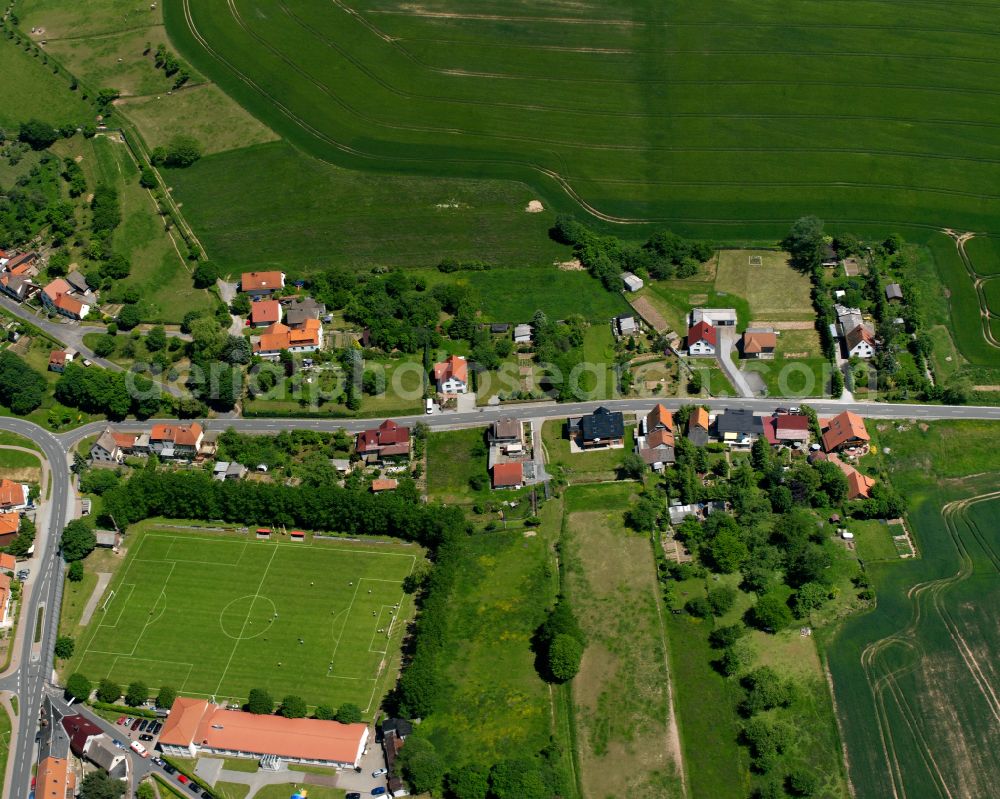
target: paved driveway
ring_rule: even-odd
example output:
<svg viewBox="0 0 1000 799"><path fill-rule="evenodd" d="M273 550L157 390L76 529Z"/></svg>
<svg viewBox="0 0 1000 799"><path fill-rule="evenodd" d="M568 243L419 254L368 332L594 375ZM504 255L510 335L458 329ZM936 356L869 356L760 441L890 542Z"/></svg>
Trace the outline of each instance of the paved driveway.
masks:
<svg viewBox="0 0 1000 799"><path fill-rule="evenodd" d="M735 328L728 326L716 326L719 336L719 350L717 359L721 368L729 379L731 383L740 396L749 398L756 396L743 373L738 369L737 362L738 355L736 346L737 334Z"/></svg>

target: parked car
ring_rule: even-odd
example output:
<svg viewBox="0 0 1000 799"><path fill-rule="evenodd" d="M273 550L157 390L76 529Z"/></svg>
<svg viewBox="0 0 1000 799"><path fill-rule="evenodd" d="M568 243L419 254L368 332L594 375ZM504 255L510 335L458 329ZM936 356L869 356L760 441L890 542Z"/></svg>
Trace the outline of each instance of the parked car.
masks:
<svg viewBox="0 0 1000 799"><path fill-rule="evenodd" d="M381 796L386 794L386 787L378 786L371 791L371 796Z"/></svg>
<svg viewBox="0 0 1000 799"><path fill-rule="evenodd" d="M144 732L149 724L149 721L144 719L139 722L138 728L137 728L139 732Z"/></svg>
<svg viewBox="0 0 1000 799"><path fill-rule="evenodd" d="M152 762L156 765L162 767L166 765L165 761L161 758L157 756L152 758Z"/></svg>
<svg viewBox="0 0 1000 799"><path fill-rule="evenodd" d="M143 745L137 741L131 742L130 748L142 757L144 758L149 757L149 753Z"/></svg>
<svg viewBox="0 0 1000 799"><path fill-rule="evenodd" d="M17 572L17 579L23 582L30 576L30 570L26 569L22 569Z"/></svg>
<svg viewBox="0 0 1000 799"><path fill-rule="evenodd" d="M133 724L135 720L133 717L126 717L125 721L123 722L124 726L129 726Z"/></svg>
<svg viewBox="0 0 1000 799"><path fill-rule="evenodd" d="M116 747L120 749L125 749L128 747L123 740L117 739L113 739L112 743Z"/></svg>
<svg viewBox="0 0 1000 799"><path fill-rule="evenodd" d="M203 789L198 784L192 781L188 785L189 790L196 794Z"/></svg>
<svg viewBox="0 0 1000 799"><path fill-rule="evenodd" d="M136 718L129 727L133 731L137 731L142 720L143 719Z"/></svg>
<svg viewBox="0 0 1000 799"><path fill-rule="evenodd" d="M179 774L177 778L179 783L183 784L187 784L191 781L189 779L186 775L182 774Z"/></svg>
<svg viewBox="0 0 1000 799"><path fill-rule="evenodd" d="M800 414L801 412L801 408L797 406L793 406L789 408L789 413L792 414Z"/></svg>
<svg viewBox="0 0 1000 799"><path fill-rule="evenodd" d="M149 733L144 733L139 736L139 741L149 742L154 740L154 736L147 734Z"/></svg>
<svg viewBox="0 0 1000 799"><path fill-rule="evenodd" d="M783 407L779 407L775 409L775 414L786 414L788 413L788 409Z"/></svg>
<svg viewBox="0 0 1000 799"><path fill-rule="evenodd" d="M149 729L147 731L154 735L158 734L161 730L163 726L160 722L156 721L157 722L153 722Z"/></svg>
<svg viewBox="0 0 1000 799"><path fill-rule="evenodd" d="M120 725L124 724L127 717L126 716L122 716L117 719L116 724Z"/></svg>
<svg viewBox="0 0 1000 799"><path fill-rule="evenodd" d="M177 772L177 769L168 763L165 762L161 764L163 769L167 774L172 775Z"/></svg>
<svg viewBox="0 0 1000 799"><path fill-rule="evenodd" d="M361 799L361 794L357 792L346 793L345 799Z"/></svg>
<svg viewBox="0 0 1000 799"><path fill-rule="evenodd" d="M387 768L380 768L372 772L372 778L376 778L381 776L387 774Z"/></svg>
<svg viewBox="0 0 1000 799"><path fill-rule="evenodd" d="M215 799L210 792L207 791L203 791L201 795L201 799Z"/></svg>

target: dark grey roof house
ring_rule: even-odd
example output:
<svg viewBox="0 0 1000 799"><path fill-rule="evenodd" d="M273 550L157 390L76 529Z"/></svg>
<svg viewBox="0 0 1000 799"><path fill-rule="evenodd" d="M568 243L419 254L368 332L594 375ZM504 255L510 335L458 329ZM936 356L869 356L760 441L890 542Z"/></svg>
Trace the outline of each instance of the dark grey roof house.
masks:
<svg viewBox="0 0 1000 799"><path fill-rule="evenodd" d="M600 444L607 444L620 441L624 438L624 419L622 413L612 411L602 405L591 414L580 418L579 423L580 438L582 446L590 446Z"/></svg>

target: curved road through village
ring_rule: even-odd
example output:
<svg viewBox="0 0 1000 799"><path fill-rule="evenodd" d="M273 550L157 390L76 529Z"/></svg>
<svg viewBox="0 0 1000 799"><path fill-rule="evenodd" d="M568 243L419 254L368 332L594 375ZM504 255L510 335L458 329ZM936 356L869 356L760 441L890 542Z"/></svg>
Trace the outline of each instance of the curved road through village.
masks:
<svg viewBox="0 0 1000 799"><path fill-rule="evenodd" d="M52 488L43 487L37 521L38 533L32 558L18 566L31 569L25 586L11 666L0 678L0 690L11 692L19 698L19 714L15 717L3 797L28 797L35 755L35 737L43 696L47 693L59 704L53 669L53 648L57 631L63 583L63 563L58 552L62 529L77 510L70 470L73 448L84 438L98 434L108 423L93 423L56 435L32 423L14 418L0 418L0 430L12 432L34 441L49 464ZM402 423L424 422L434 429L441 430L485 425L502 414L526 421L551 419L586 414L601 406L627 412L648 412L655 400L629 400L559 404L552 402L509 405L462 413L446 412L438 414L397 418ZM810 404L822 416L850 410L872 419L911 419L916 420L975 419L1000 421L1000 407L968 407L819 401ZM271 434L292 429L356 432L372 424L372 419L233 419L201 420L206 429L234 428L245 433ZM746 408L759 413L768 413L790 400L760 399L717 399L704 402L715 410ZM154 768L151 763L130 754L132 782ZM115 424L123 430L148 428L152 421ZM38 642L34 640L39 611L44 614ZM113 732L112 726L95 716L94 722ZM665 400L663 404L674 410L682 402ZM176 424L177 419L160 420Z"/></svg>

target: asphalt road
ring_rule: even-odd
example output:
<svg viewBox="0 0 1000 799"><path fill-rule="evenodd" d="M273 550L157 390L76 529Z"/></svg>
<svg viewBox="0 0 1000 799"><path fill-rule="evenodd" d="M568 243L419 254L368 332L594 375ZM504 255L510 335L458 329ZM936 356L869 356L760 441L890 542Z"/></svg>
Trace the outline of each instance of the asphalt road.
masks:
<svg viewBox="0 0 1000 799"><path fill-rule="evenodd" d="M44 491L34 557L25 566L30 569L19 628L20 639L11 670L0 676L0 689L16 692L21 712L16 722L16 740L10 758L10 776L5 786L4 796L26 796L35 757L34 739L43 692L57 693L52 684L53 649L61 600L63 564L58 554L58 540L70 514L75 510L68 466L72 449L81 439L98 434L108 423L96 422L55 436L30 422L0 416L0 429L24 435L38 444L49 463L52 476L52 492L47 498ZM560 404L551 402L510 405L462 413L447 413L396 418L405 423L425 422L435 431L483 425L502 415L528 420L556 419L585 414L602 405L615 410L646 413L656 402L631 399ZM824 417L849 409L869 418L929 420L948 419L1000 420L1000 407L918 405L817 401L808 403ZM231 428L250 433L274 433L291 429L330 431L343 428L352 433L373 425L373 419L231 419L201 420L207 430ZM703 402L714 409L743 408L763 413L794 404L794 400L756 399L716 399ZM137 776L157 768L149 761L130 755ZM148 429L153 421L125 423L113 426L124 430ZM39 607L44 607L44 620L38 644L33 640ZM662 403L673 410L683 403L665 399ZM100 724L114 734L114 726L100 720ZM176 425L176 419L162 420Z"/></svg>
<svg viewBox="0 0 1000 799"><path fill-rule="evenodd" d="M20 641L10 670L0 677L0 688L14 692L19 700L19 716L14 722L16 726L16 750L10 753L9 779L5 784L5 795L18 796L15 786L23 788L30 785L34 760L34 740L44 688L50 677L53 665L53 651L57 629L63 581L63 563L58 553L58 543L71 508L70 476L65 448L53 435L31 423L12 418L0 418L0 429L23 435L38 444L49 464L52 483L51 493L47 498L43 485L34 555L30 561L18 566L30 569L31 573L26 583L19 624ZM44 608L40 640L34 641L39 608Z"/></svg>

